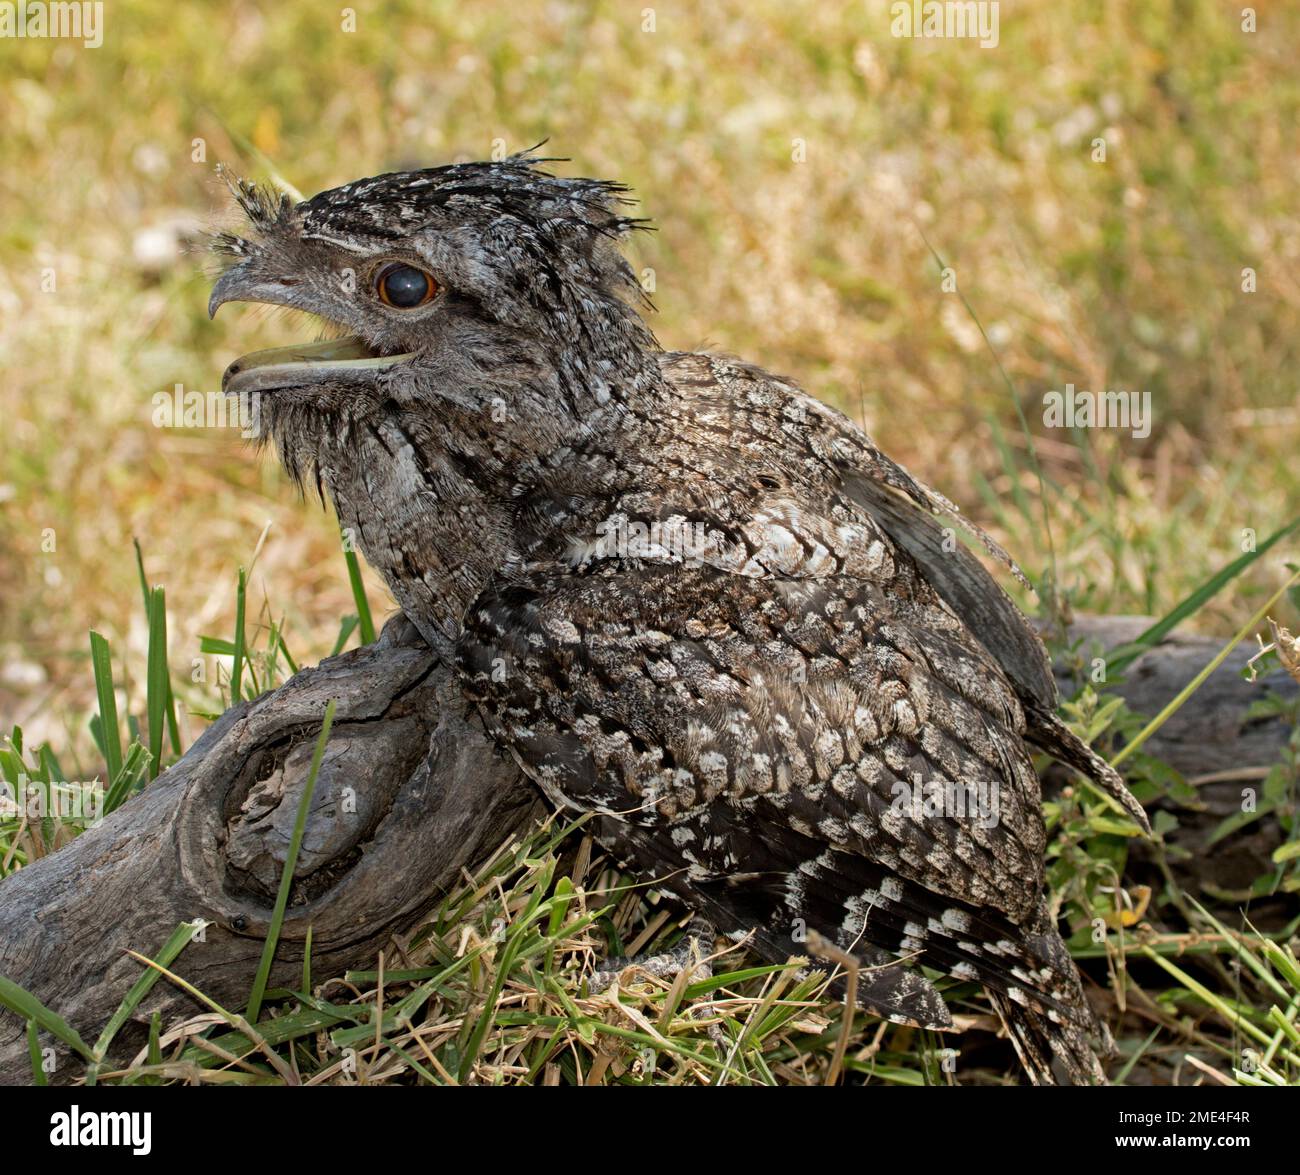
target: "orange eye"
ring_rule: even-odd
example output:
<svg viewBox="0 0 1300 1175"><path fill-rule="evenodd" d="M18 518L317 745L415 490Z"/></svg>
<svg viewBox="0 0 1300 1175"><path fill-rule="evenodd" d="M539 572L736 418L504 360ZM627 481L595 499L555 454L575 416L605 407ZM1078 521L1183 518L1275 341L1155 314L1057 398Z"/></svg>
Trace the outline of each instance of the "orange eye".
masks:
<svg viewBox="0 0 1300 1175"><path fill-rule="evenodd" d="M376 289L381 300L387 306L398 309L412 309L428 303L437 294L439 287L433 277L421 269L399 262L384 265L376 277Z"/></svg>

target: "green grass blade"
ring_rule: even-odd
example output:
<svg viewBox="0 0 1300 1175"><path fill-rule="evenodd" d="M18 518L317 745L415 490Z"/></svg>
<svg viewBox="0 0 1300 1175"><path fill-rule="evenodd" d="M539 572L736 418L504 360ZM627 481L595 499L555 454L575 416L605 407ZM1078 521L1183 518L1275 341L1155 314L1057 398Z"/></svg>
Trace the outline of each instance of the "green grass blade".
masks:
<svg viewBox="0 0 1300 1175"><path fill-rule="evenodd" d="M40 747L38 754L42 769L44 778L51 782L56 781L66 782L68 778L57 757L47 743Z"/></svg>
<svg viewBox="0 0 1300 1175"><path fill-rule="evenodd" d="M40 1087L48 1086L48 1077L43 1066L43 1057L38 1038L38 1027L35 1019L28 1019L27 1024L27 1036L29 1055L32 1069L33 1085Z"/></svg>
<svg viewBox="0 0 1300 1175"><path fill-rule="evenodd" d="M165 713L170 742L173 753L177 755L181 754L181 747L175 702L170 682L168 678ZM132 539L136 555L137 570L144 602L146 618L152 624L151 610L152 606L152 596L147 584L142 552L138 539ZM131 730L131 737L136 737L136 732Z"/></svg>
<svg viewBox="0 0 1300 1175"><path fill-rule="evenodd" d="M163 1064L160 1042L162 1032L161 1015L155 1011L150 1015L146 1054L146 1066L155 1069ZM126 1083L147 1086L156 1086L163 1084L163 1079L155 1073L146 1073L126 1078Z"/></svg>
<svg viewBox="0 0 1300 1175"><path fill-rule="evenodd" d="M1296 993L1300 996L1300 970L1293 955L1282 946L1269 940L1263 940L1262 950L1269 963L1277 970Z"/></svg>
<svg viewBox="0 0 1300 1175"><path fill-rule="evenodd" d="M147 663L146 694L150 760L149 779L154 780L160 771L163 739L169 696L169 675L167 661L167 647L165 593L162 586L153 588L149 610L149 633Z"/></svg>
<svg viewBox="0 0 1300 1175"><path fill-rule="evenodd" d="M337 656L343 649L352 632L358 627L359 617L352 615L346 615L341 621L339 634L329 656Z"/></svg>
<svg viewBox="0 0 1300 1175"><path fill-rule="evenodd" d="M24 1019L34 1021L39 1028L61 1041L89 1062L94 1060L93 1054L77 1032L60 1016L44 1005L34 996L4 976L0 976L0 1004Z"/></svg>
<svg viewBox="0 0 1300 1175"><path fill-rule="evenodd" d="M499 998L506 979L514 965L517 939L511 938L507 943L499 959L479 1016L473 1023L464 1044L458 1078L462 1085L466 1083L478 1058L488 1031L497 1020L499 1013Z"/></svg>
<svg viewBox="0 0 1300 1175"><path fill-rule="evenodd" d="M325 1031L340 1023L355 1023L357 1019L355 1011L346 1007L336 1009L327 1005L310 1007L266 1021L257 1030L259 1036L269 1045L276 1045ZM212 1037L213 1042L230 1052L242 1053L252 1047L253 1041L247 1033L237 1030ZM182 1055L182 1061L206 1066L219 1063L212 1055L194 1047L186 1050ZM374 1031L373 1025L364 1025L372 1040Z"/></svg>
<svg viewBox="0 0 1300 1175"><path fill-rule="evenodd" d="M238 572L237 605L233 649L233 661L231 673L231 705L242 701L242 682L245 652L246 570L241 567Z"/></svg>
<svg viewBox="0 0 1300 1175"><path fill-rule="evenodd" d="M265 992L286 907L292 887L293 876L318 775L337 704L331 698L326 707L322 728L316 743L307 780L301 797L263 952L250 994L246 1018L250 1024L256 1024Z"/></svg>
<svg viewBox="0 0 1300 1175"><path fill-rule="evenodd" d="M102 722L98 713L91 715L88 725L95 747L99 751L101 758L107 761L107 755Z"/></svg>
<svg viewBox="0 0 1300 1175"><path fill-rule="evenodd" d="M29 777L34 781L39 781L46 784L57 781L59 777L51 775L48 769L48 765L37 754L37 762L36 766L28 771ZM15 727L15 731L19 728Z"/></svg>
<svg viewBox="0 0 1300 1175"><path fill-rule="evenodd" d="M162 1064L162 1059L160 1043L161 1031L161 1015L156 1011L151 1015L147 1058L148 1064L152 1066Z"/></svg>
<svg viewBox="0 0 1300 1175"><path fill-rule="evenodd" d="M146 777L151 760L149 751L142 743L136 742L128 750L125 761L117 776L109 784L105 797L105 814L112 812L136 791L141 781Z"/></svg>
<svg viewBox="0 0 1300 1175"><path fill-rule="evenodd" d="M20 755L9 749L0 748L0 772L9 783L17 786L22 778L27 777L28 773L25 764Z"/></svg>
<svg viewBox="0 0 1300 1175"><path fill-rule="evenodd" d="M146 967L126 995L102 1031L94 1048L95 1057L101 1061L106 1055L116 1034L138 1006L148 992L162 976L162 972L154 968ZM181 922L156 954L155 961L167 968L192 940L195 931L202 923Z"/></svg>
<svg viewBox="0 0 1300 1175"><path fill-rule="evenodd" d="M374 642L377 637L356 554L349 546L345 544L345 558L347 565L350 584L360 623L362 644L367 645Z"/></svg>
<svg viewBox="0 0 1300 1175"><path fill-rule="evenodd" d="M107 779L112 780L120 772L123 758L109 647L105 638L99 633L92 630L90 636L91 655L99 708L100 731L107 768Z"/></svg>
<svg viewBox="0 0 1300 1175"><path fill-rule="evenodd" d="M147 581L143 560L142 550L138 539L133 538L133 544L136 556L137 570L146 616L150 613L151 596Z"/></svg>
<svg viewBox="0 0 1300 1175"><path fill-rule="evenodd" d="M277 623L272 620L269 625L268 646L264 658L264 673L267 690L273 689L278 670L279 648L279 632Z"/></svg>
<svg viewBox="0 0 1300 1175"><path fill-rule="evenodd" d="M283 637L283 624L282 622L278 636L278 645L280 652L284 657L292 673L296 675L299 671L299 667L291 655Z"/></svg>
<svg viewBox="0 0 1300 1175"><path fill-rule="evenodd" d="M313 935L313 926L309 924L305 935L302 980L302 991L309 994L312 990L312 975L311 962Z"/></svg>
<svg viewBox="0 0 1300 1175"><path fill-rule="evenodd" d="M169 675L166 685L167 693L166 718L167 728L170 745L174 755L179 756L182 750L180 739L175 698Z"/></svg>

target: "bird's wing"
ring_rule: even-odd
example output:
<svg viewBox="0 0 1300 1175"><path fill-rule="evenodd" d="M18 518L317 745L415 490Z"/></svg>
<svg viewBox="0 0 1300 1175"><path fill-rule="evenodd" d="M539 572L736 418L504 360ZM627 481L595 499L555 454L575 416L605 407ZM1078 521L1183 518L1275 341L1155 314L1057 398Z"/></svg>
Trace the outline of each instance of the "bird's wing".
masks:
<svg viewBox="0 0 1300 1175"><path fill-rule="evenodd" d="M748 439L750 461L770 461L773 439L803 463L800 472L820 474L824 492L858 508L916 561L928 581L990 652L1025 700L1054 711L1058 697L1045 648L1021 611L958 536L964 532L977 541L987 554L1028 587L1028 580L1008 553L943 495L925 485L876 447L868 435L841 413L808 395L794 384L748 364L722 356L676 353L664 357L664 370L702 416L718 414L742 449Z"/></svg>
<svg viewBox="0 0 1300 1175"><path fill-rule="evenodd" d="M614 560L583 575L559 564L538 566L489 587L470 609L457 655L462 678L498 737L558 804L605 815L644 864L679 877L681 889L733 909L733 924L759 923L772 941L791 941L798 921L845 948L915 954L955 974L1051 1002L1060 975L1032 941L1041 919L1044 839L1038 779L1022 742L1024 719L1014 691L984 649L910 571L904 555L886 585L843 574L812 579L739 575L718 569ZM886 1013L937 1024L929 992L896 966L871 975L889 990L871 1002Z"/></svg>
<svg viewBox="0 0 1300 1175"><path fill-rule="evenodd" d="M891 551L901 550L914 562L924 582L937 593L1011 683L1026 712L1025 738L1091 779L1149 833L1148 817L1115 771L1061 722L1056 712L1058 698L1047 651L1028 620L974 554L956 536L963 530L1022 582L1028 582L1008 554L944 496L926 486L879 450L865 433L842 414L806 394L795 385L740 361L712 355L676 353L664 356L663 368L690 407L694 425L704 425L738 451L741 462L755 468L778 464L782 476L812 491L813 511L799 509L810 499L792 503L802 529L824 528L829 546L846 534L866 548L878 536ZM819 568L805 559L797 574L820 574ZM760 516L753 520L760 528L770 521Z"/></svg>
<svg viewBox="0 0 1300 1175"><path fill-rule="evenodd" d="M1025 699L1032 699L1047 710L1056 708L1056 687L1044 646L1021 612L974 555L956 537L955 528L962 527L981 538L988 539L943 498L914 480L902 468L881 455L897 478L886 481L863 472L859 467L849 466L842 471L845 490L915 559L932 585L979 638ZM985 547L996 555L1002 550L989 538ZM1007 566L1020 573L1008 557Z"/></svg>

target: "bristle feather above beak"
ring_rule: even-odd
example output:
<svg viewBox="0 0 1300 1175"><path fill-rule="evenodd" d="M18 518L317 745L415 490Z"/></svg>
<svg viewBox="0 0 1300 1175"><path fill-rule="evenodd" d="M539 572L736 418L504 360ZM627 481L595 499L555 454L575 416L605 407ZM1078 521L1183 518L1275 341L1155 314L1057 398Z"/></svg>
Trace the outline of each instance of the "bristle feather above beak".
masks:
<svg viewBox="0 0 1300 1175"><path fill-rule="evenodd" d="M292 207L292 201L287 194L276 192L269 187L258 185L236 176L223 165L218 165L217 171L252 224L260 231L265 231L277 225L287 217Z"/></svg>

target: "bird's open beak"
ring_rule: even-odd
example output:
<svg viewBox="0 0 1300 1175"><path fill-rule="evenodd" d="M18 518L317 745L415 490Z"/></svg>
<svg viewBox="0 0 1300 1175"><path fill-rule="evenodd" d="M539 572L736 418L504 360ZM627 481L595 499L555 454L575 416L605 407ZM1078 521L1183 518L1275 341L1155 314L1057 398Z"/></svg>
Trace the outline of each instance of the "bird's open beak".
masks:
<svg viewBox="0 0 1300 1175"><path fill-rule="evenodd" d="M413 357L413 353L379 356L356 335L345 338L257 351L242 356L229 365L223 376L223 391L230 394L272 391L278 389L373 378L377 370L403 362ZM221 276L215 284L208 304L209 316L213 317L220 306L228 302L257 302L303 309L295 297L295 282L259 279L249 274L243 266L236 266Z"/></svg>
<svg viewBox="0 0 1300 1175"><path fill-rule="evenodd" d="M376 369L388 367L411 358L411 353L377 357L356 335L345 338L256 351L240 357L228 366L223 376L223 391L232 394L270 391L283 388L309 386L332 381L339 382L373 374Z"/></svg>

